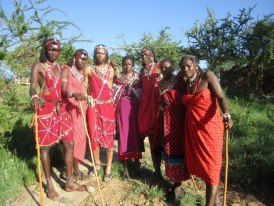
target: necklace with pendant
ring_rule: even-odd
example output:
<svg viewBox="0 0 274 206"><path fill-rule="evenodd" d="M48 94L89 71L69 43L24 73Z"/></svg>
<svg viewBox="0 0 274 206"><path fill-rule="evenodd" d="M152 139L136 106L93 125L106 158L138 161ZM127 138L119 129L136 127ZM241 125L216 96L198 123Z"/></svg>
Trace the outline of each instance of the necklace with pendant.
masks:
<svg viewBox="0 0 274 206"><path fill-rule="evenodd" d="M200 82L201 79L197 73L195 73L195 75L188 80L187 81L187 92L191 94L195 94L199 86Z"/></svg>

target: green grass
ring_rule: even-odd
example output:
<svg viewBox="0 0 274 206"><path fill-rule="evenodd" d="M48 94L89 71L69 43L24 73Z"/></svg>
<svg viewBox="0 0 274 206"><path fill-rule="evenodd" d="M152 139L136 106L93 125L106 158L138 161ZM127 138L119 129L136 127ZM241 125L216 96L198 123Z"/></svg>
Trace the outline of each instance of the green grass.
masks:
<svg viewBox="0 0 274 206"><path fill-rule="evenodd" d="M4 203L7 199L21 190L24 185L28 185L33 184L36 182L36 178L33 170L30 170L26 162L19 159L14 155L13 154L2 147L0 147L0 157L1 155L0 162L0 204L4 204Z"/></svg>
<svg viewBox="0 0 274 206"><path fill-rule="evenodd" d="M234 122L234 126L230 133L229 146L230 165L229 171L230 175L228 176L233 183L240 183L241 186L248 187L260 184L262 181L269 184L269 186L274 183L274 136L273 132L274 124L274 105L270 103L262 102L255 99L248 100L244 99L230 99L230 105Z"/></svg>

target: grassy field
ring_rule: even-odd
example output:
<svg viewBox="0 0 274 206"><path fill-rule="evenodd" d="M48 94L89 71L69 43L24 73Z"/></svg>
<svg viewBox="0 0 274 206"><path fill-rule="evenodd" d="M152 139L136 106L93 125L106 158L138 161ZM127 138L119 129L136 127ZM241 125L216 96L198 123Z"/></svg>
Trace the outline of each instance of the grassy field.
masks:
<svg viewBox="0 0 274 206"><path fill-rule="evenodd" d="M230 131L229 146L229 154L230 158L229 167L229 180L230 184L235 184L247 189L247 188L266 187L273 188L274 182L274 137L273 133L274 123L274 104L254 99L246 99L234 97L229 98L232 117L234 121L234 128ZM36 181L36 153L32 130L29 126L32 118L32 113L29 106L28 86L10 86L1 91L0 118L0 153L1 157L0 162L0 206L8 198L17 192L25 185L34 184ZM163 198L163 191L149 187L143 184L135 184L135 193L146 193L148 197L154 197ZM190 192L180 201L200 203L204 201L203 196L194 195ZM113 174L118 177L122 175L122 169L119 163L114 164ZM150 164L146 168L151 169Z"/></svg>

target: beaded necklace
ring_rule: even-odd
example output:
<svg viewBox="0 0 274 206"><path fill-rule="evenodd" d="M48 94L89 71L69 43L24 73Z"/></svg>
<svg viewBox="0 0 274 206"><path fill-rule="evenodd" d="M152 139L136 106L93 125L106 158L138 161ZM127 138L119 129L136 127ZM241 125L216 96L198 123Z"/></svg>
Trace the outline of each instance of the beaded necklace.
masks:
<svg viewBox="0 0 274 206"><path fill-rule="evenodd" d="M95 66L95 72L97 75L98 76L102 79L103 77L104 79L107 73L109 68L108 69L108 65L107 64L104 68L100 68L100 70L98 66Z"/></svg>
<svg viewBox="0 0 274 206"><path fill-rule="evenodd" d="M81 83L83 79L83 74L82 70L79 71L74 64L71 68L71 70L72 74L76 77L79 82Z"/></svg>
<svg viewBox="0 0 274 206"><path fill-rule="evenodd" d="M200 84L201 80L201 78L199 74L197 73L195 73L194 76L187 80L187 92L191 94L195 94Z"/></svg>
<svg viewBox="0 0 274 206"><path fill-rule="evenodd" d="M134 70L132 73L128 74L122 73L120 79L121 82L125 83L129 86L131 86L136 79L136 76Z"/></svg>
<svg viewBox="0 0 274 206"><path fill-rule="evenodd" d="M59 64L55 62L51 65L50 65L46 62L43 64L42 64L45 69L46 73L47 72L49 79L53 80L54 84L54 88L56 88L56 86L61 76L61 70ZM58 72L56 76L56 74L55 72L54 74L53 68L57 68ZM51 66L51 70L50 68Z"/></svg>
<svg viewBox="0 0 274 206"><path fill-rule="evenodd" d="M152 70L155 65L155 63L151 63L148 68L146 66L143 70L143 75L147 77L148 81L150 78L150 77Z"/></svg>

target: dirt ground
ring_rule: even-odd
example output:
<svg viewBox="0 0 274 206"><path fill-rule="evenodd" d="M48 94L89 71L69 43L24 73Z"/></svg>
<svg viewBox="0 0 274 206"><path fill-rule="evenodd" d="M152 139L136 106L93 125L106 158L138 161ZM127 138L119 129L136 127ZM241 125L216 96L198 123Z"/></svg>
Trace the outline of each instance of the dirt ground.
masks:
<svg viewBox="0 0 274 206"><path fill-rule="evenodd" d="M89 192L67 192L63 189L65 182L60 177L63 171L59 168L53 168L53 174L54 184L60 196L59 200L55 201L49 200L43 192L43 201L45 206L87 206L97 206L102 205L102 198L105 205L112 206L140 206L144 205L161 206L170 206L176 204L166 201L168 200L148 199L145 193L136 193L136 189L133 185L144 183L150 184L152 172L147 172L151 170L148 166L151 162L148 148L146 146L146 151L142 160L142 170L145 171L140 177L129 179L122 179L113 177L111 181L106 183L102 181L102 177L98 178L98 183L95 176L93 176L86 180L78 183L87 185L89 188ZM227 195L227 204L233 206L251 206L274 205L274 204L263 204L264 196L257 197L253 194L242 191L235 185L229 185ZM40 205L39 186L35 185L24 189L20 193L5 203L6 206L29 206ZM184 182L182 186L183 190L192 190L194 194L205 195L205 186L203 182L197 178L193 178L197 187L195 189L193 182L190 180ZM87 154L87 158L83 164L81 164L81 170L90 171L92 166L89 152ZM220 188L220 198L223 199L223 187L221 183ZM117 161L117 144L116 146L113 161ZM105 160L104 152L102 152L102 162L106 161ZM102 196L101 197L98 187L99 182Z"/></svg>

